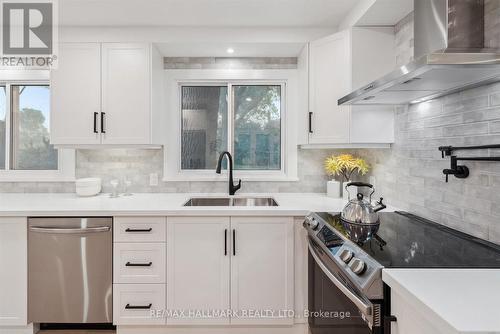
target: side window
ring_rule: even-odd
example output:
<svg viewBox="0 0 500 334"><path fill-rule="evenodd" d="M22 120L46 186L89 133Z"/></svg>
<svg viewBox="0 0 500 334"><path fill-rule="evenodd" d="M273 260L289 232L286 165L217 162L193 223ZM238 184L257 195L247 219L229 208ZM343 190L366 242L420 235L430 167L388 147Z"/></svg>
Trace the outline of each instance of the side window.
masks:
<svg viewBox="0 0 500 334"><path fill-rule="evenodd" d="M49 143L50 99L50 93L49 86L45 85L11 85L11 146L10 153L11 169L16 170L58 170L58 151Z"/></svg>

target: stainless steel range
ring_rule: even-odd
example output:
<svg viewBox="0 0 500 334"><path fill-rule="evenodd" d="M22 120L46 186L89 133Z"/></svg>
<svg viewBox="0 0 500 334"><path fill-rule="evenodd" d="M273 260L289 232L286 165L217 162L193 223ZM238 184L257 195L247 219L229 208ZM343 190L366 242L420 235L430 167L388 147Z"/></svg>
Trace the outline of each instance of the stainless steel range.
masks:
<svg viewBox="0 0 500 334"><path fill-rule="evenodd" d="M306 217L304 225L308 233L309 261L309 324L312 334L338 334L390 333L390 321L397 321L390 313L389 288L382 282L382 269L387 268L500 268L500 246L473 237L404 212L380 213L380 226L377 232L368 240L361 242L353 236L349 228L338 213L313 213Z"/></svg>

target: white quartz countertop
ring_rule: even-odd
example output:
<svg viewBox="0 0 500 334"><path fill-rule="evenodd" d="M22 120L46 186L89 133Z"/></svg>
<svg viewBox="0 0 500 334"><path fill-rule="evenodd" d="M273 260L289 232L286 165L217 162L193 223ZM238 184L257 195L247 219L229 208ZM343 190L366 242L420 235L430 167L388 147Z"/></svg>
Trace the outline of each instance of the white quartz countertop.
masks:
<svg viewBox="0 0 500 334"><path fill-rule="evenodd" d="M110 198L108 194L101 194L95 197L82 198L75 194L29 193L16 194L12 193L0 194L0 216L62 216L67 215L71 216L84 215L92 216L117 215L202 215L206 216L227 215L271 215L304 216L310 211L317 211L340 212L346 203L341 199L332 199L323 194L287 193L259 194L242 194L235 197L273 197L278 203L279 207L183 207L184 203L191 197L228 197L224 194L189 194L153 193L135 194L126 197Z"/></svg>
<svg viewBox="0 0 500 334"><path fill-rule="evenodd" d="M441 326L451 333L482 333L487 334L500 333L500 270L494 269L384 269L383 274L384 282L419 309L427 314Z"/></svg>

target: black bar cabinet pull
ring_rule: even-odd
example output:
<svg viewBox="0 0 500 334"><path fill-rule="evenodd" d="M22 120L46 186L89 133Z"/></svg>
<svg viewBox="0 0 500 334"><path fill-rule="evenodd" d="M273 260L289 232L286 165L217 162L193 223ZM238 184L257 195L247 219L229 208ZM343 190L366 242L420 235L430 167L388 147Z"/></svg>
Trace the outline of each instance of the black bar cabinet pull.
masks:
<svg viewBox="0 0 500 334"><path fill-rule="evenodd" d="M236 254L236 233L234 228L233 230L233 256L237 255Z"/></svg>
<svg viewBox="0 0 500 334"><path fill-rule="evenodd" d="M224 255L227 256L227 229L225 229L224 234Z"/></svg>
<svg viewBox="0 0 500 334"><path fill-rule="evenodd" d="M105 112L101 112L101 133L106 133L105 126L105 114L106 116Z"/></svg>
<svg viewBox="0 0 500 334"><path fill-rule="evenodd" d="M94 133L98 133L97 126L97 122L98 112L94 112L93 127L93 129Z"/></svg>
<svg viewBox="0 0 500 334"><path fill-rule="evenodd" d="M309 112L309 133L313 133L312 126L312 118L313 112Z"/></svg>
<svg viewBox="0 0 500 334"><path fill-rule="evenodd" d="M152 230L152 228L144 229L134 229L128 228L124 231L127 232L133 233L136 232L134 233L147 232L151 232Z"/></svg>
<svg viewBox="0 0 500 334"><path fill-rule="evenodd" d="M151 303L147 305L133 305L127 304L125 307L125 309L143 309L148 310L146 309L151 309L152 305Z"/></svg>
<svg viewBox="0 0 500 334"><path fill-rule="evenodd" d="M152 262L146 263L134 263L128 262L124 265L130 267L148 267L152 266Z"/></svg>

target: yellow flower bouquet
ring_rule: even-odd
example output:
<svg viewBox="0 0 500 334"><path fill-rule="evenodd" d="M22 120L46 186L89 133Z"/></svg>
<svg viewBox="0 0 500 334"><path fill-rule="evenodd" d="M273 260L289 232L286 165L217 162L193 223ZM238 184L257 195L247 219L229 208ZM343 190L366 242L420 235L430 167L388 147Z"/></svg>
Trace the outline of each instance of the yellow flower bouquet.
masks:
<svg viewBox="0 0 500 334"><path fill-rule="evenodd" d="M353 173L356 172L359 174L364 175L369 171L370 167L368 163L364 159L356 157L350 154L344 154L336 156L333 155L326 158L324 165L326 173L331 176L341 176L344 181L350 181Z"/></svg>

